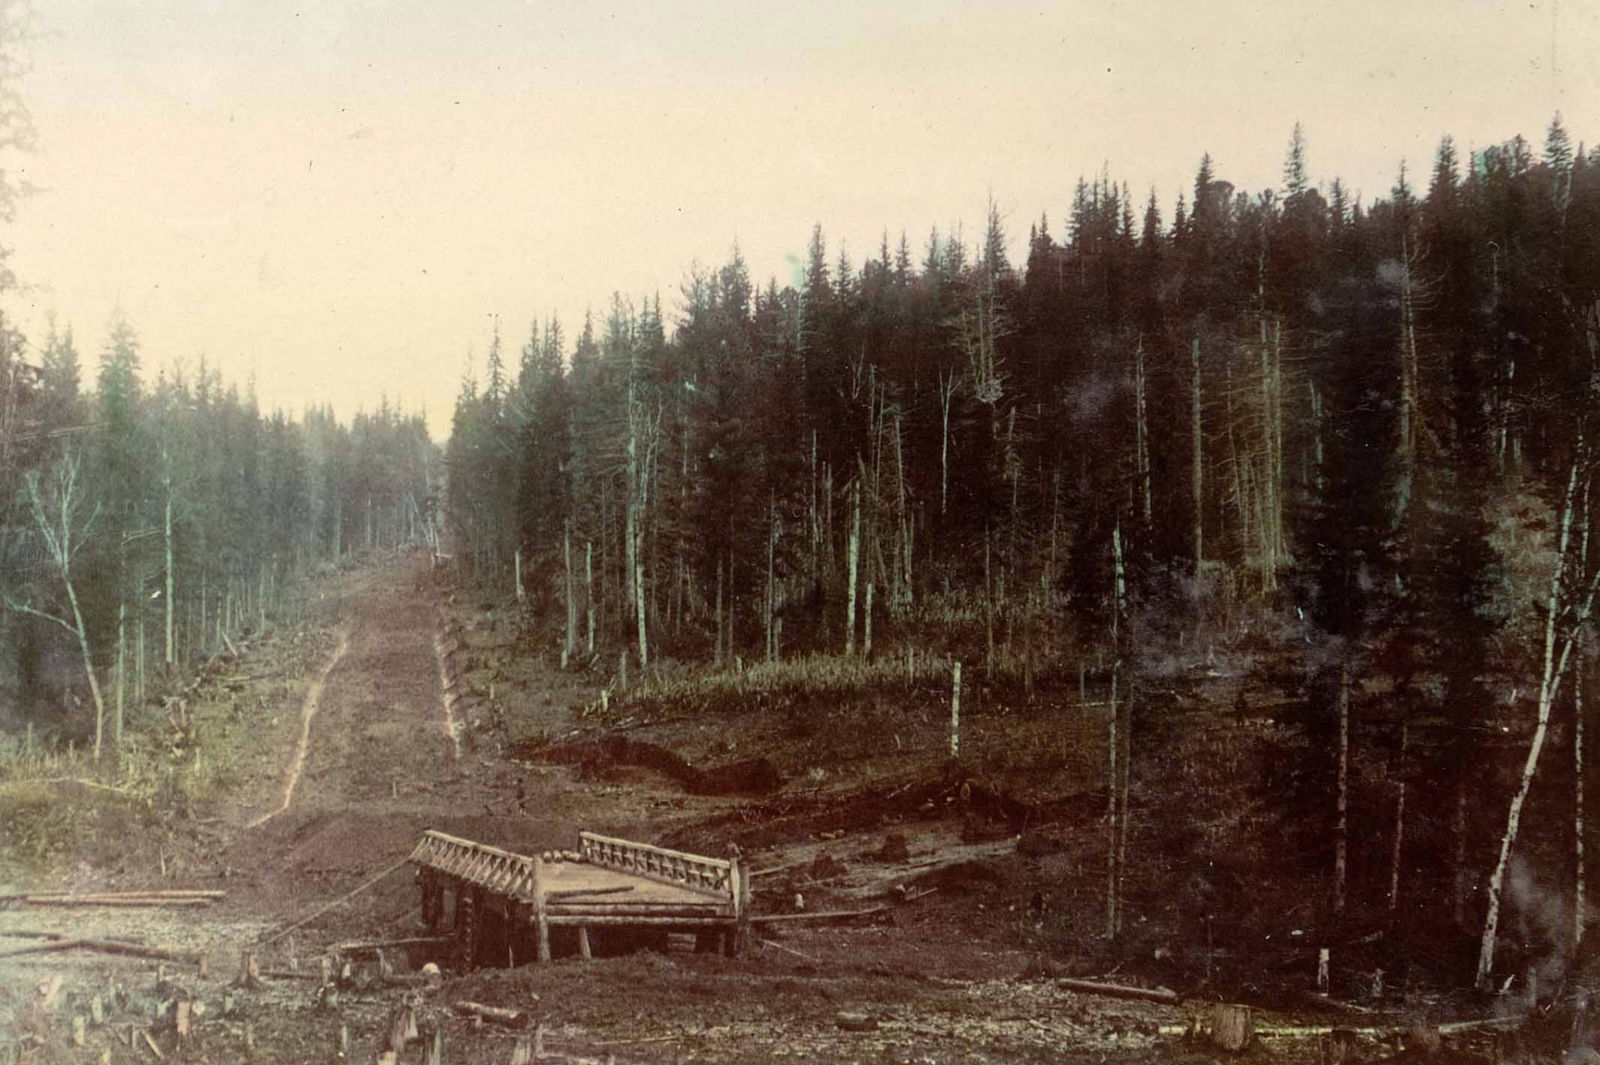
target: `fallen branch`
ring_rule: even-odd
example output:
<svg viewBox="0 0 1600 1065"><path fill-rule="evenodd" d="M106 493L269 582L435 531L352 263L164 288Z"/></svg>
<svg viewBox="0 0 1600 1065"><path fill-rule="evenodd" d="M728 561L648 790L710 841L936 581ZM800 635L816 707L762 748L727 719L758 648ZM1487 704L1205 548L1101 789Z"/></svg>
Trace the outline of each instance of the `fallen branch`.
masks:
<svg viewBox="0 0 1600 1065"><path fill-rule="evenodd" d="M458 1001L453 1005L457 1011L481 1017L486 1020L514 1028L525 1028L528 1023L528 1015L522 1011L490 1006L470 1001Z"/></svg>
<svg viewBox="0 0 1600 1065"><path fill-rule="evenodd" d="M1265 1038L1315 1038L1341 1032L1364 1038L1381 1039L1403 1035L1413 1030L1415 1026L1372 1026L1354 1027L1342 1025L1274 1025L1254 1027L1255 1035ZM1516 1027L1527 1018L1521 1017L1504 1017L1448 1022L1434 1027L1441 1036L1478 1030ZM1158 1027L1158 1035L1186 1035L1192 1030L1191 1024L1165 1024Z"/></svg>
<svg viewBox="0 0 1600 1065"><path fill-rule="evenodd" d="M1144 988L1090 981L1073 978L1058 978L1056 982L1059 987L1076 992L1117 998L1148 1001L1170 1004L1177 1004L1181 1002L1181 997L1177 992L1164 988Z"/></svg>

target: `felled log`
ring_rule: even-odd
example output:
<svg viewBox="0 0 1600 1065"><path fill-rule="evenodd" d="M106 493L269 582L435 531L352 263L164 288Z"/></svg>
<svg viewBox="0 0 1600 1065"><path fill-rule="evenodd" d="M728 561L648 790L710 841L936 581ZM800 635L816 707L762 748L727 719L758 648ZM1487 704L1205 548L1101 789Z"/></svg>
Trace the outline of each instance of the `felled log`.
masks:
<svg viewBox="0 0 1600 1065"><path fill-rule="evenodd" d="M449 944L453 939L449 936L426 936L401 938L386 940L360 941L340 943L331 948L335 953L357 953L413 946Z"/></svg>
<svg viewBox="0 0 1600 1065"><path fill-rule="evenodd" d="M194 907L209 907L215 903L217 899L151 899L145 895L118 895L104 899L90 895L76 895L59 899L26 899L21 902L28 907L108 907L141 908L145 910L183 910Z"/></svg>
<svg viewBox="0 0 1600 1065"><path fill-rule="evenodd" d="M1071 978L1058 978L1056 982L1058 986L1074 992L1126 999L1149 1001L1167 1004L1177 1004L1181 1002L1181 997L1178 993L1166 988L1144 988Z"/></svg>
<svg viewBox="0 0 1600 1065"><path fill-rule="evenodd" d="M455 1010L495 1023L514 1028L525 1028L529 1022L529 1016L523 1011L491 1006L464 1000L454 1003Z"/></svg>
<svg viewBox="0 0 1600 1065"><path fill-rule="evenodd" d="M113 891L16 893L0 895L0 901L10 902L47 903L60 901L136 899L201 899L213 901L224 899L227 893L222 890L200 889L149 889L143 890Z"/></svg>
<svg viewBox="0 0 1600 1065"><path fill-rule="evenodd" d="M804 921L819 922L834 920L844 920L886 912L893 908L888 905L879 905L863 909L809 912L782 914L759 915L748 918L751 923L770 923Z"/></svg>
<svg viewBox="0 0 1600 1065"><path fill-rule="evenodd" d="M60 939L15 949L0 953L0 958L29 954L82 949L106 953L163 960L173 960L193 963L201 956L197 953L185 952L112 940L82 939Z"/></svg>

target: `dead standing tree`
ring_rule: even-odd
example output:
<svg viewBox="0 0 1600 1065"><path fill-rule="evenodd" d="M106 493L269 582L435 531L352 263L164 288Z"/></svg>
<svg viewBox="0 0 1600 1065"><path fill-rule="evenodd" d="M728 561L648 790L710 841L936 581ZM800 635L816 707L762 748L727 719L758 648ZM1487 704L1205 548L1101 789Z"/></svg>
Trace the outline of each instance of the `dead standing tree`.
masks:
<svg viewBox="0 0 1600 1065"><path fill-rule="evenodd" d="M97 762L101 754L105 721L105 706L94 663L92 645L80 607L72 573L72 565L78 551L87 540L99 512L99 505L89 508L79 479L80 463L77 454L69 452L61 457L42 479L37 471L30 471L24 482L23 493L48 559L62 581L70 610L70 619L6 597L8 608L53 622L72 633L78 644L95 708L95 735L93 755Z"/></svg>
<svg viewBox="0 0 1600 1065"><path fill-rule="evenodd" d="M1488 903L1474 983L1480 990L1489 988L1494 962L1504 885L1511 852L1515 845L1523 812L1548 735L1552 712L1563 680L1570 670L1600 586L1600 568L1593 567L1587 556L1587 534L1590 520L1588 483L1595 473L1594 459L1580 430L1576 456L1571 464L1558 518L1556 556L1544 609L1544 629L1535 726L1517 786L1510 800L1506 825L1488 888Z"/></svg>

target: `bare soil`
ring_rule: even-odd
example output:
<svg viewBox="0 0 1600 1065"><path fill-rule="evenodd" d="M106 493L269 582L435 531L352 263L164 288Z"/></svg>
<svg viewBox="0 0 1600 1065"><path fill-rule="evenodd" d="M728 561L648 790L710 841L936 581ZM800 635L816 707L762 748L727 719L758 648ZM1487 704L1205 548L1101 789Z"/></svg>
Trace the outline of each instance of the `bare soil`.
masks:
<svg viewBox="0 0 1600 1065"><path fill-rule="evenodd" d="M690 788L672 759L613 757L583 713L597 698L594 678L556 669L519 642L509 624L456 597L415 554L340 575L326 590L327 618L315 634L295 633L294 677L280 677L278 712L257 722L251 754L228 790L172 828L158 855L135 845L113 862L89 853L49 887L224 887L221 904L200 910L0 909L0 955L42 932L131 940L205 954L206 970L168 962L163 986L153 961L75 952L0 956L0 1013L30 1062L155 1061L139 1032L148 1031L167 1057L190 1062L332 1062L344 1026L355 1062L373 1061L401 990L380 985L345 993L333 1009L313 1003L314 980L269 978L262 990L231 990L241 950L303 919L404 857L429 827L524 852L570 846L583 828L721 853L735 842L756 868L785 868L757 881L757 906L768 914L891 905L890 910L838 925L770 924L747 956L724 960L672 942L667 950L455 974L425 998L423 1021L444 1026L446 1062L510 1061L514 1034L472 1025L448 1009L459 998L531 1010L544 1027L547 1060L642 1062L912 1062L1209 1061L1221 1056L1170 1032L1190 1021L1192 1008L1074 994L1055 983L1069 974L1151 985L1164 976L1158 951L1141 971L1110 971L1074 946L1091 940L1099 872L1087 867L1074 838L1094 831L1101 785L1086 769L1078 786L1022 798L959 773L929 751L819 782L777 735L746 734L733 752L695 719L648 735L661 750L693 753L704 767L771 758L742 788ZM416 895L407 866L264 950L262 969L316 973L318 955L337 942L417 934ZM190 996L200 1007L194 1038L180 1047L170 1027L171 1002ZM1315 1060L1311 1042L1274 1039L1249 1052L1256 1059ZM1373 1024L1372 1016L1261 1015L1261 1024ZM107 1022L88 1026L85 1047L71 1045L72 1016L90 1016L97 995ZM446 647L466 679L460 699L444 695ZM58 973L64 980L52 1007L40 1008L36 987ZM1366 1043L1374 1060L1393 1048Z"/></svg>

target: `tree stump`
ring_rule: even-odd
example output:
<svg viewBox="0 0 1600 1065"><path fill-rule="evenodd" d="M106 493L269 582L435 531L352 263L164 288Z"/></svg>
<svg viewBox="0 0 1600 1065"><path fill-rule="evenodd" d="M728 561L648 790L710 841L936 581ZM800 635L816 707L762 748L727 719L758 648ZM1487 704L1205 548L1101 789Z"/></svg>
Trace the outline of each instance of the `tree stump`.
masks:
<svg viewBox="0 0 1600 1065"><path fill-rule="evenodd" d="M1318 1065L1342 1065L1355 1059L1357 1042L1355 1033L1347 1029L1336 1029L1320 1037Z"/></svg>
<svg viewBox="0 0 1600 1065"><path fill-rule="evenodd" d="M249 950L241 951L240 972L236 985L245 989L258 989L261 985L259 962L254 952Z"/></svg>
<svg viewBox="0 0 1600 1065"><path fill-rule="evenodd" d="M533 1059L533 1040L530 1034L525 1033L518 1036L509 1061L509 1065L532 1065Z"/></svg>
<svg viewBox="0 0 1600 1065"><path fill-rule="evenodd" d="M1225 1052L1238 1053L1246 1049L1254 1039L1254 1024L1251 1008L1247 1006L1219 1003L1213 1007L1209 1039L1212 1044Z"/></svg>

